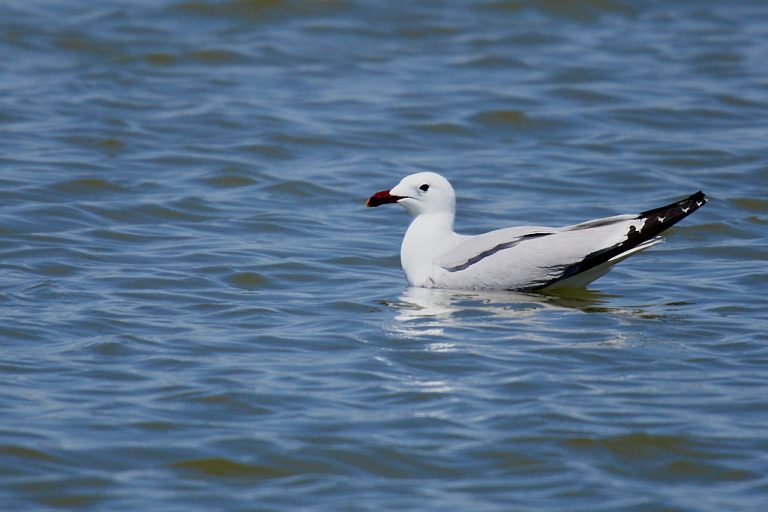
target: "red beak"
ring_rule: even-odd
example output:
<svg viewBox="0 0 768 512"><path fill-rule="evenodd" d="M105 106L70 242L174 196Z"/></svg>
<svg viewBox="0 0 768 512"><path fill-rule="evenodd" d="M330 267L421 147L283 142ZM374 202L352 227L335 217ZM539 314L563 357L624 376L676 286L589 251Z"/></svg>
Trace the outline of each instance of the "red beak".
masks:
<svg viewBox="0 0 768 512"><path fill-rule="evenodd" d="M391 203L395 203L400 200L404 198L404 196L399 196L391 195L389 190L385 190L376 193L366 200L366 207L375 207L379 206L383 204Z"/></svg>

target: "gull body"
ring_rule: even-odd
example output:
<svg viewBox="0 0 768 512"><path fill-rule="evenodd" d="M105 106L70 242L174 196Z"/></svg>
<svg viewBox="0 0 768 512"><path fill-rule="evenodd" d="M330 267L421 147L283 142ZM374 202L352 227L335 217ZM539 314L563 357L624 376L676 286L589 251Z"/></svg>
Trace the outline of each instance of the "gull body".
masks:
<svg viewBox="0 0 768 512"><path fill-rule="evenodd" d="M394 188L376 193L368 199L366 206L373 207L389 203L401 204L411 215L412 220L403 239L401 250L401 264L409 284L416 287L464 289L500 289L524 291L544 289L582 287L604 274L615 264L633 254L661 242L660 233L706 203L706 197L701 191L675 203L641 213L602 218L564 227L525 226L505 228L474 236L458 234L454 231L455 193L449 181L435 172L423 172L406 176Z"/></svg>

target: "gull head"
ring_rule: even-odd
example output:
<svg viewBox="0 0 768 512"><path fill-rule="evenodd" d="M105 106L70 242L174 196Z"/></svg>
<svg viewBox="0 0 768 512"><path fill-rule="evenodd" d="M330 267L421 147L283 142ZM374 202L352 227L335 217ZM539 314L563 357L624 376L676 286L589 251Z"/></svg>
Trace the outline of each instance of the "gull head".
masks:
<svg viewBox="0 0 768 512"><path fill-rule="evenodd" d="M366 207L374 207L389 203L397 203L405 207L412 216L431 213L448 213L452 215L455 210L455 193L449 182L442 176L433 172L422 172L407 176L401 180L399 184L391 189L378 192L369 198L366 203Z"/></svg>

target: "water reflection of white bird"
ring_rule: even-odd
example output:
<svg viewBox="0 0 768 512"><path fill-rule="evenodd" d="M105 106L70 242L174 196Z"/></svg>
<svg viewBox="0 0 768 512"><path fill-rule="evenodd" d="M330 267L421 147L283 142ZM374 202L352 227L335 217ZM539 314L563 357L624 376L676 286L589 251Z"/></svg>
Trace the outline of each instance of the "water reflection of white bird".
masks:
<svg viewBox="0 0 768 512"><path fill-rule="evenodd" d="M389 304L398 311L394 319L393 329L401 334L425 336L441 335L446 327L467 325L472 323L472 311L486 319L488 315L513 319L519 324L537 316L541 311L551 309L579 309L588 311L594 308L598 311L606 295L586 290L575 290L567 295L549 295L488 290L468 291L409 287L403 293L397 302Z"/></svg>
<svg viewBox="0 0 768 512"><path fill-rule="evenodd" d="M646 309L658 307L654 305L636 306L615 306L610 304L617 296L591 291L586 289L560 290L558 295L537 293L523 293L488 290L468 291L408 287L397 301L386 304L398 311L387 330L398 338L426 342L421 348L430 352L449 352L460 349L456 336L446 331L457 330L470 333L501 326L506 336L510 334L509 326L513 326L518 336L522 331L527 342L535 341L547 343L557 336L558 327L552 322L553 314L559 317L570 313L583 314L606 314L619 323L629 319L658 320L669 318L667 313ZM624 344L624 335L619 331L608 327L594 332L594 338L585 345L592 346L616 346ZM573 322L583 322L582 318Z"/></svg>
<svg viewBox="0 0 768 512"><path fill-rule="evenodd" d="M468 307L481 306L485 312L490 311L497 315L521 317L546 308L570 308L588 310L601 304L608 295L582 289L556 295L552 295L486 290L470 291L408 287L400 297L400 302L395 306L399 309L398 320L410 320L422 318L448 318L459 311L466 311Z"/></svg>

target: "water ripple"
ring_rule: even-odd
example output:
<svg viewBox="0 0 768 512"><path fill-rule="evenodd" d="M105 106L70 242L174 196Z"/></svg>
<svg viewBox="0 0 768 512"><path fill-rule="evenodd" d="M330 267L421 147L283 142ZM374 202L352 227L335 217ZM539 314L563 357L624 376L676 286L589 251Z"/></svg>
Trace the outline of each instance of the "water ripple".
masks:
<svg viewBox="0 0 768 512"><path fill-rule="evenodd" d="M1 502L10 510L67 508L125 510L297 509L488 510L760 510L765 494L766 282L766 179L764 66L768 26L761 2L682 4L605 0L576 3L548 0L386 6L376 2L262 0L106 2L12 3L1 7L0 49L7 55L0 91L0 162L0 312ZM668 242L623 263L589 289L558 295L406 289L397 252L409 218L399 207L364 209L365 198L417 170L438 170L450 178L458 191L457 228L467 234L518 224L558 225L649 208L703 188L711 203L669 232Z"/></svg>

